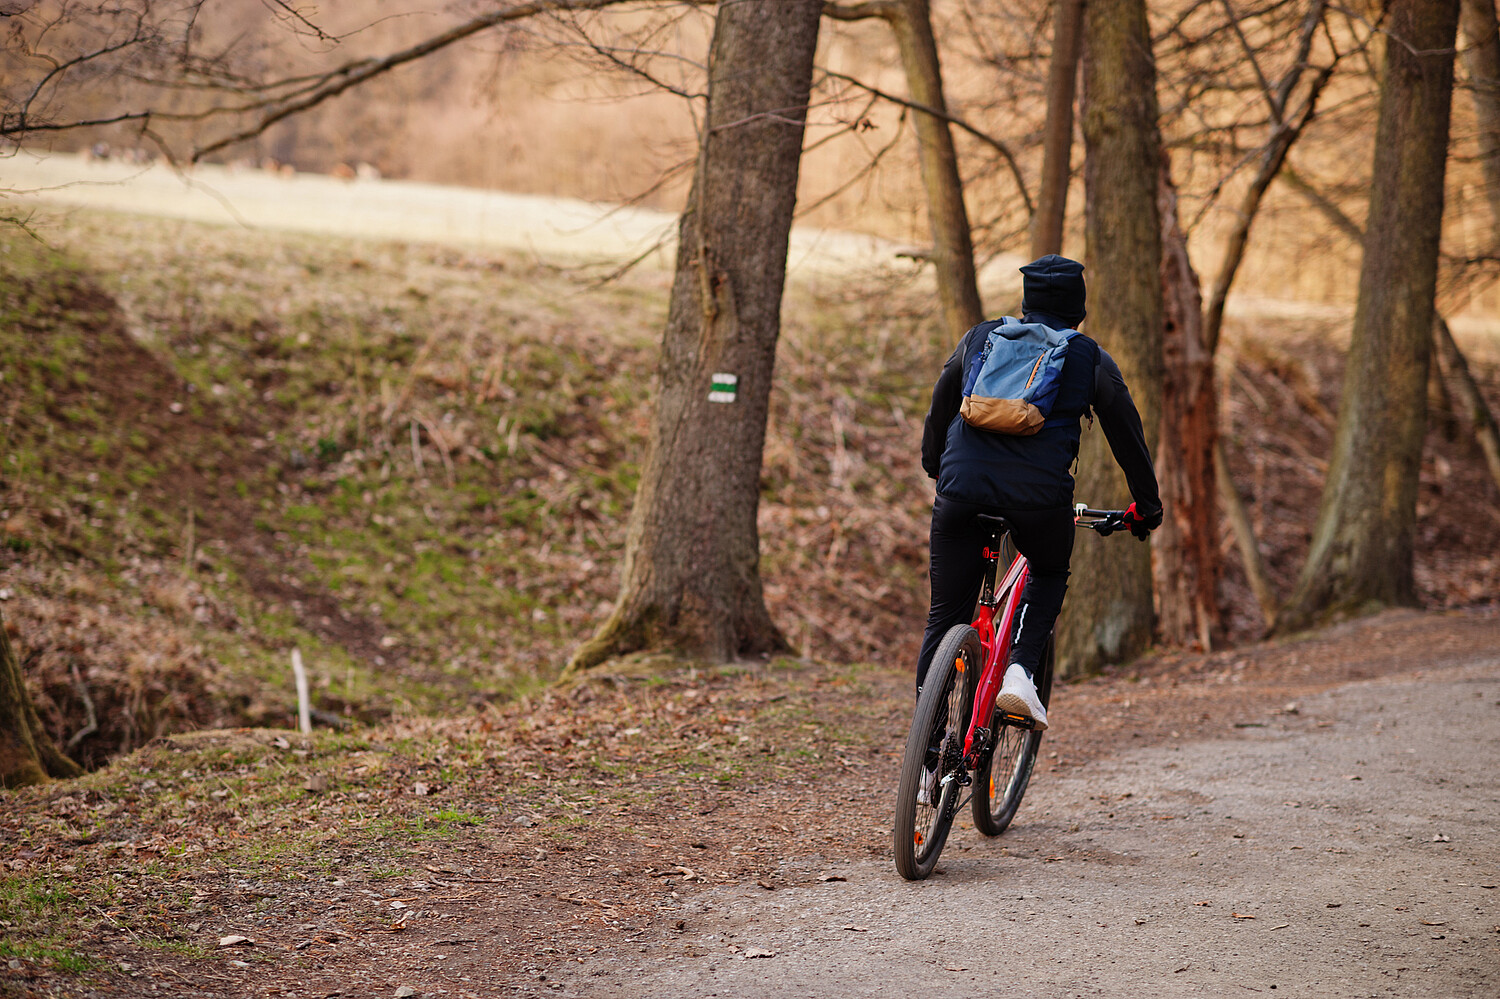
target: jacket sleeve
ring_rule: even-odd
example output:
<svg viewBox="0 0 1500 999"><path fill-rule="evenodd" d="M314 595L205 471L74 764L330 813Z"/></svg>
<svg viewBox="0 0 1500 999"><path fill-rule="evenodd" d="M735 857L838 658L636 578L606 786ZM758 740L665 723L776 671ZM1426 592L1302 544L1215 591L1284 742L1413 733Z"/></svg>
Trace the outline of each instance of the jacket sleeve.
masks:
<svg viewBox="0 0 1500 999"><path fill-rule="evenodd" d="M1100 364L1096 370L1094 408L1115 459L1125 474L1130 492L1139 512L1148 519L1162 510L1153 462L1144 437L1141 419L1117 364L1109 354L1100 347Z"/></svg>
<svg viewBox="0 0 1500 999"><path fill-rule="evenodd" d="M946 361L934 387L931 406L924 421L921 456L923 469L930 478L937 479L942 455L946 445L948 427L959 411L962 397L964 360L971 335L966 334L960 341L950 358Z"/></svg>

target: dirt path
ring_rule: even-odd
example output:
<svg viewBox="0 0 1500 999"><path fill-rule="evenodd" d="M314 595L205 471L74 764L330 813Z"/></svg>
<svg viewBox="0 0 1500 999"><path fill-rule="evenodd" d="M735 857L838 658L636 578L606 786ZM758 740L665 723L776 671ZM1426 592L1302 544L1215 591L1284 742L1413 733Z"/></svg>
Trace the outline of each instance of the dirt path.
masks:
<svg viewBox="0 0 1500 999"><path fill-rule="evenodd" d="M1145 984L1153 995L1236 995L1242 990L1288 996L1380 996L1489 997L1500 993L1500 849L1492 831L1500 810L1500 659L1491 652L1417 680L1380 680L1338 688L1244 738L1165 746L1100 759L1064 776L1037 781L1014 828L998 841L985 842L963 818L932 881L905 885L883 859L829 864L814 856L788 860L781 873L790 886L771 892L753 884L702 893L683 907L682 946L659 958L594 967L587 962L557 977L554 994L642 996L1031 995L1048 997L1122 995Z"/></svg>
<svg viewBox="0 0 1500 999"><path fill-rule="evenodd" d="M61 154L44 157L21 154L0 162L0 193L7 190L52 207L88 207L187 220L285 231L444 244L478 249L530 252L543 258L616 264L644 256L648 265L670 270L678 215L657 210L406 181L344 180L313 174L282 175L259 170L202 165L180 174L161 164L147 166ZM893 263L895 244L872 236L802 226L793 231L788 270L797 276L824 275L840 276Z"/></svg>

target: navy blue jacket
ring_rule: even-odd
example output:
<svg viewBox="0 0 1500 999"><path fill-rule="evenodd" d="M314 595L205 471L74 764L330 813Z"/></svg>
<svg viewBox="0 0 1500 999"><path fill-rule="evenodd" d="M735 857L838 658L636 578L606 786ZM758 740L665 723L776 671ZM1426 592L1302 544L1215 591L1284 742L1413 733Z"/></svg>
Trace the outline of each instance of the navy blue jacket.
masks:
<svg viewBox="0 0 1500 999"><path fill-rule="evenodd" d="M1094 340L1082 334L1072 337L1062 371L1058 395L1047 424L1033 436L1012 436L970 427L959 414L965 370L975 361L991 330L1000 324L998 320L982 323L967 332L939 375L923 429L922 468L937 481L937 493L949 498L1003 509L1052 509L1072 506L1074 482L1070 470L1078 454L1082 417L1091 411L1096 414L1115 458L1123 470L1138 512L1148 518L1161 509L1156 477L1138 413L1116 363ZM1041 322L1058 330L1066 327L1044 315L1031 314L1024 321Z"/></svg>

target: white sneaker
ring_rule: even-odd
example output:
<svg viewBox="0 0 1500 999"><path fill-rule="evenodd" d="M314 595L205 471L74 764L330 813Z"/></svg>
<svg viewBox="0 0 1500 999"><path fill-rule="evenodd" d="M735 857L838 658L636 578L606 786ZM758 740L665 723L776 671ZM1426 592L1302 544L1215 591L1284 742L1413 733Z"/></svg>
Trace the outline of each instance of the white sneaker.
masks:
<svg viewBox="0 0 1500 999"><path fill-rule="evenodd" d="M917 796L917 800L920 805L927 807L935 807L935 794L938 778L937 770L928 770L924 769Z"/></svg>
<svg viewBox="0 0 1500 999"><path fill-rule="evenodd" d="M1048 729L1046 711L1040 700L1034 683L1019 664L1011 664L1005 672L1001 689L996 701L996 708L1000 713L1023 716L1034 720L1037 731Z"/></svg>

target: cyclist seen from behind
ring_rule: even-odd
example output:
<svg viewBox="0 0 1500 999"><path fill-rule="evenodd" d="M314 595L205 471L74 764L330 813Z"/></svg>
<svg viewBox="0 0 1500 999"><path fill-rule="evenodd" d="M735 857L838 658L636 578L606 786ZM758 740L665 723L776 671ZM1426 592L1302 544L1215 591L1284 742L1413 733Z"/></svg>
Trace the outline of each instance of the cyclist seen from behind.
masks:
<svg viewBox="0 0 1500 999"><path fill-rule="evenodd" d="M1064 598L1074 537L1072 468L1079 451L1082 417L1096 414L1117 462L1124 472L1133 500L1124 520L1134 535L1143 540L1163 521L1157 481L1139 415L1115 361L1095 341L1080 333L1068 338L1056 382L1058 392L1044 421L1020 433L1001 433L972 426L960 412L966 386L973 384L976 365L983 363L990 334L1007 321L985 321L967 332L939 374L924 427L921 458L925 472L937 481L930 535L931 604L915 676L918 692L938 644L951 627L972 620L986 567L982 549L991 529L976 518L981 514L1003 516L1011 525L1013 543L1031 564L996 710L1032 718L1039 730L1047 727L1046 714L1033 679ZM1076 330L1085 318L1086 290L1082 263L1053 254L1023 266L1023 324L1040 324L1055 331Z"/></svg>

